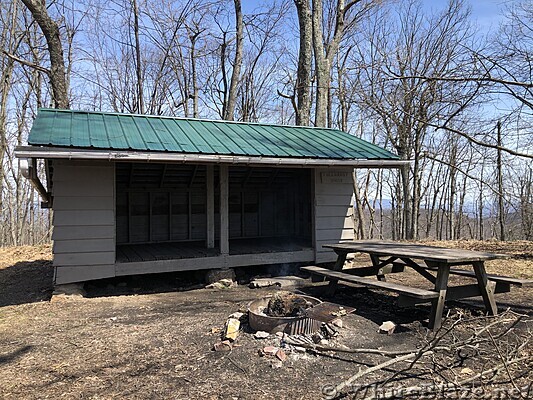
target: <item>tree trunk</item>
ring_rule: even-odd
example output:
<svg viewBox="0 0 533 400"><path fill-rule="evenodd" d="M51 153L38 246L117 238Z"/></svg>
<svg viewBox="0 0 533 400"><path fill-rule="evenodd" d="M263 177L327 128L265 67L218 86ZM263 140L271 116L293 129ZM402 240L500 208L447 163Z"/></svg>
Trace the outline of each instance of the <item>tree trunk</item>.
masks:
<svg viewBox="0 0 533 400"><path fill-rule="evenodd" d="M498 143L497 158L497 166L498 188L498 205L499 209L498 216L500 235L500 240L504 241L506 240L505 227L505 216L504 205L503 182L502 159L502 154L501 149L502 145L501 132L501 124L498 120L497 127L497 139Z"/></svg>
<svg viewBox="0 0 533 400"><path fill-rule="evenodd" d="M295 119L296 125L303 126L308 126L310 122L311 99L310 95L311 77L312 51L313 30L312 25L311 10L309 4L309 0L294 0L297 12L299 23L299 48L298 65L296 86L297 100L296 114Z"/></svg>
<svg viewBox="0 0 533 400"><path fill-rule="evenodd" d="M356 171L352 171L352 179L355 201L357 214L358 230L358 236L354 239L366 239L367 237L365 226L366 224L361 198L359 187L357 181L357 176L355 172Z"/></svg>
<svg viewBox="0 0 533 400"><path fill-rule="evenodd" d="M315 62L315 72L317 84L316 89L315 118L315 126L326 127L331 120L330 101L330 94L331 72L334 58L337 54L342 39L345 33L345 12L361 0L353 0L345 7L345 0L337 0L335 12L335 23L329 44L324 41L323 26L323 0L312 0L312 23L313 43Z"/></svg>
<svg viewBox="0 0 533 400"><path fill-rule="evenodd" d="M323 15L322 0L312 0L313 9L312 16L312 22L313 42L315 63L316 87L315 120L315 126L325 127L327 123L328 95L328 89L330 85L330 61L325 54L322 21Z"/></svg>
<svg viewBox="0 0 533 400"><path fill-rule="evenodd" d="M26 6L41 29L46 39L50 58L50 78L52 89L52 95L56 108L67 109L69 108L68 86L66 78L64 57L62 44L58 25L48 14L45 2L37 0L21 0Z"/></svg>
<svg viewBox="0 0 533 400"><path fill-rule="evenodd" d="M134 26L135 48L135 59L136 63L135 67L136 71L137 87L137 109L140 114L144 113L143 87L142 78L142 71L141 54L139 34L139 15L138 8L136 0L131 0L132 9L134 18Z"/></svg>
<svg viewBox="0 0 533 400"><path fill-rule="evenodd" d="M479 240L484 240L484 234L483 215L483 211L484 203L483 198L484 198L483 194L484 170L484 162L483 162L481 167L480 180L479 199L479 203L478 207L479 211Z"/></svg>
<svg viewBox="0 0 533 400"><path fill-rule="evenodd" d="M234 115L236 100L238 85L243 58L243 18L241 4L241 0L234 0L235 12L236 40L236 47L232 72L228 93L227 102L224 109L224 120L234 120Z"/></svg>
<svg viewBox="0 0 533 400"><path fill-rule="evenodd" d="M2 70L0 74L0 214L3 213L4 185L5 174L4 165L4 159L8 148L7 133L7 115L8 95L12 86L12 75L14 67L14 61L10 58L6 57L5 64L2 63ZM20 41L16 42L15 38L16 22L18 11L16 0L12 4L10 24L6 24L2 30L2 36L5 40L1 42L7 51L13 52L18 46Z"/></svg>
<svg viewBox="0 0 533 400"><path fill-rule="evenodd" d="M190 53L191 71L192 88L193 94L192 93L193 99L193 118L199 118L198 102L199 92L198 87L196 65L196 41L200 32L195 32L194 34L190 35L191 47Z"/></svg>

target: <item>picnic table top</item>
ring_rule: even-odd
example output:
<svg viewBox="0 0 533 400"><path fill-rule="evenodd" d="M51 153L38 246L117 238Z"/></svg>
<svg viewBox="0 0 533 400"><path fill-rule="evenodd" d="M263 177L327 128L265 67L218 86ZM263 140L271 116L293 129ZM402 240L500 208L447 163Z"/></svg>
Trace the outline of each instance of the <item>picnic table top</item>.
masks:
<svg viewBox="0 0 533 400"><path fill-rule="evenodd" d="M479 262L496 259L508 258L508 255L483 252L460 249L447 248L425 245L403 242L387 241L372 240L368 241L355 241L330 244L324 244L323 247L332 249L339 253L361 252L379 256L392 256L400 258L419 259L441 263L449 263L447 264L460 263Z"/></svg>

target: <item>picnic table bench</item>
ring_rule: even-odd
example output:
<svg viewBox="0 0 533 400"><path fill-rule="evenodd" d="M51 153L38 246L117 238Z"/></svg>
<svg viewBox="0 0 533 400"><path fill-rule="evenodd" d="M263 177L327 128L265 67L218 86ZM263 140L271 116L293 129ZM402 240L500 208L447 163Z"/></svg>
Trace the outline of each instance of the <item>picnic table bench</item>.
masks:
<svg viewBox="0 0 533 400"><path fill-rule="evenodd" d="M332 269L315 266L300 267L303 271L328 278L330 282L327 290L329 295L333 296L339 281L343 281L399 293L399 306L409 306L428 302L432 303L429 321L429 329L436 329L440 328L445 301L461 299L478 296L482 296L487 312L491 315L497 315L497 308L494 297L495 293L509 292L511 285L520 287L533 285L533 280L523 279L487 274L484 263L488 260L509 258L505 255L459 249L454 249L408 243L385 241L355 241L333 244L327 244L322 247L334 249L338 258ZM403 272L406 267L416 271L434 286L429 289L422 289L410 286L387 282L385 277L387 274ZM355 252L368 253L373 265L366 267L357 267L343 270L347 255ZM448 287L449 275L455 275L476 278L477 283ZM471 266L474 271L452 268L456 266ZM368 277L375 276L377 280Z"/></svg>

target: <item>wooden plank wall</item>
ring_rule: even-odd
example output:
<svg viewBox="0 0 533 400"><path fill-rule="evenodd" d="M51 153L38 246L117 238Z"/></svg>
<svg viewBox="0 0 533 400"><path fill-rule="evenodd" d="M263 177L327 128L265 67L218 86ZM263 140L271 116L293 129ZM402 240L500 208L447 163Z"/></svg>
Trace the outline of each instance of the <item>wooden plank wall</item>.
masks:
<svg viewBox="0 0 533 400"><path fill-rule="evenodd" d="M314 243L315 245L315 263L321 263L335 261L337 256L332 250L322 248L323 244L339 242L341 240L353 240L354 229L352 216L353 210L352 205L353 188L351 174L353 169L349 168L336 169L315 169L315 188L314 205L315 227Z"/></svg>
<svg viewBox="0 0 533 400"><path fill-rule="evenodd" d="M54 229L52 237L53 241L54 263L56 270L55 280L56 284L60 284L115 276L115 177L114 164L107 162L93 162L58 160L54 162L53 183L53 221Z"/></svg>

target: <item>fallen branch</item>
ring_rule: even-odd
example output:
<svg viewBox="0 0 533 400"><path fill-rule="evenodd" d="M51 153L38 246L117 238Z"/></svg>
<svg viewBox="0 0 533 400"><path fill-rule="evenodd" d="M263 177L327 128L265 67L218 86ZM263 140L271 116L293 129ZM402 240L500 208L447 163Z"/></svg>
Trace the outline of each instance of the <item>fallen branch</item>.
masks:
<svg viewBox="0 0 533 400"><path fill-rule="evenodd" d="M467 384L492 374L495 376L502 370L506 368L506 366L528 360L530 357L523 357L508 361L456 383L449 383L439 384L432 386L412 386L404 388L397 388L378 395L374 394L373 396L367 397L363 400L369 400L378 398L384 400L396 398L400 392L403 397L408 396L414 396L427 395L441 393L444 391L457 391L462 389Z"/></svg>
<svg viewBox="0 0 533 400"><path fill-rule="evenodd" d="M360 348L353 349L347 348L328 346L319 345L315 344L304 343L293 340L289 337L284 339L286 343L291 345L300 347L318 352L337 352L355 354L373 354L385 356L390 357L394 357L411 354L415 354L419 351L415 350L393 351L386 351L378 349ZM441 349L449 350L450 349L446 347Z"/></svg>
<svg viewBox="0 0 533 400"><path fill-rule="evenodd" d="M433 354L433 351L428 351L423 354L419 356L419 353L412 353L402 356L391 359L387 361L365 369L360 371L345 381L341 383L335 387L335 391L338 393L343 389L348 386L349 386L356 380L375 371L377 371L399 362L405 361L415 357L420 358L420 356L424 356L428 355Z"/></svg>
<svg viewBox="0 0 533 400"><path fill-rule="evenodd" d="M387 351L375 349L347 349L325 346L295 343L297 345L317 351L335 351L347 353L363 353L380 355L394 358L380 363L374 366L359 370L356 374L336 386L334 390L337 395L344 389L345 391L357 380L371 373L382 370L392 365L402 362L407 362L407 365L394 372L391 377L381 381L381 383L365 384L364 387L383 387L401 374L415 367L420 359L427 356L439 357L444 356L442 367L450 370L450 356L453 358L458 356L462 359L466 357L460 355L462 349L472 349L478 353L482 351L490 355L495 351L499 354L501 363L482 372L459 382L455 379L451 381L447 379L445 375L441 375L438 370L432 369L433 373L438 373L446 382L430 386L418 385L392 390L386 393L384 398L397 397L400 389L400 396L414 396L424 390L430 394L439 391L447 391L458 390L466 384L494 373L493 379L500 371L505 370L515 391L518 387L508 366L529 359L521 354L530 341L528 337L517 336L518 343L508 350L505 357L501 348L496 345L500 339L511 333L520 322L530 322L524 320L527 315L517 314L508 310L498 316L481 317L466 319L461 315L447 327L443 327L429 337L426 344L418 350L408 352L404 351ZM480 347L481 345L491 345L496 348ZM467 333L469 335L460 339L457 335L463 335ZM507 339L504 343L509 345L513 343ZM437 365L441 365L437 360L432 360ZM497 334L490 331L497 328ZM384 394L379 392L378 399ZM479 326L480 322L484 326ZM459 324L463 325L460 329Z"/></svg>

